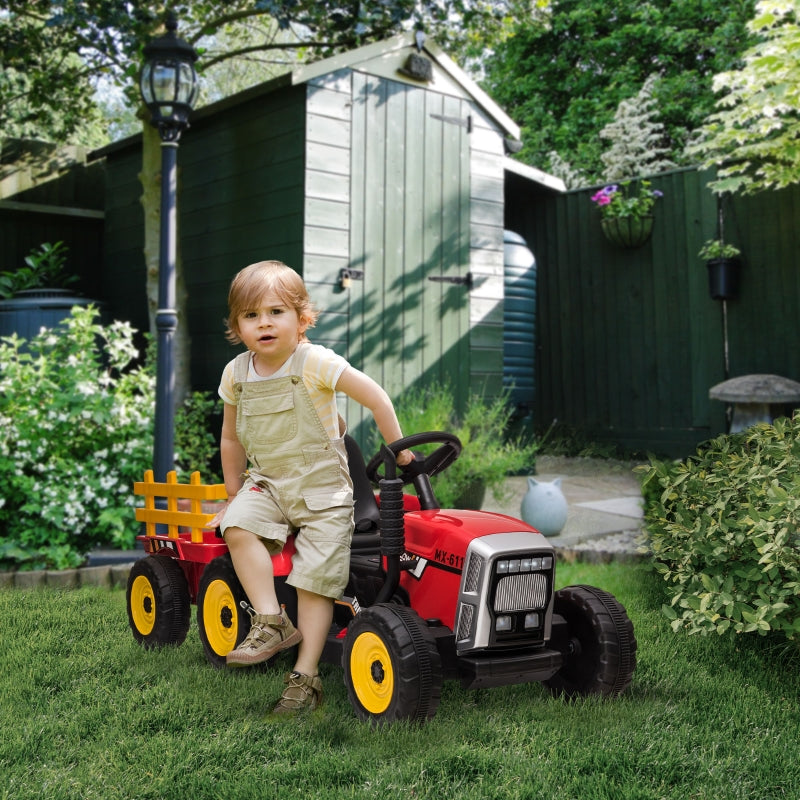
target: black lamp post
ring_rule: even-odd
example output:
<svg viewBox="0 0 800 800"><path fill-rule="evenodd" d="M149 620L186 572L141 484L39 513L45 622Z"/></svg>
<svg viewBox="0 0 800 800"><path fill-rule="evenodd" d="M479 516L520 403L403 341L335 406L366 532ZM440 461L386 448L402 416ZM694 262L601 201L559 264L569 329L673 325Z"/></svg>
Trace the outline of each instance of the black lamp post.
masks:
<svg viewBox="0 0 800 800"><path fill-rule="evenodd" d="M176 293L175 289L177 153L178 141L183 130L189 126L188 119L198 93L197 76L194 66L197 54L189 44L177 37L177 19L170 12L166 24L167 33L151 41L144 49L145 60L140 77L140 88L143 99L151 114L151 124L159 130L162 157L158 303L156 314L157 342L157 361L154 460L155 481L164 481L168 472L174 469L174 337L177 326Z"/></svg>

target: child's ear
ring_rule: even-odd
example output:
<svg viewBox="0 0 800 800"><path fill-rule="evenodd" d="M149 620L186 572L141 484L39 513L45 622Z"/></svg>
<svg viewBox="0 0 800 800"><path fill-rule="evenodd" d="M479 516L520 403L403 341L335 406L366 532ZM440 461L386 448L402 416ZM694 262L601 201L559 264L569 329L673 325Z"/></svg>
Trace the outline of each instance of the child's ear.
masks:
<svg viewBox="0 0 800 800"><path fill-rule="evenodd" d="M299 317L299 332L304 335L309 327L311 320L307 315L301 314Z"/></svg>

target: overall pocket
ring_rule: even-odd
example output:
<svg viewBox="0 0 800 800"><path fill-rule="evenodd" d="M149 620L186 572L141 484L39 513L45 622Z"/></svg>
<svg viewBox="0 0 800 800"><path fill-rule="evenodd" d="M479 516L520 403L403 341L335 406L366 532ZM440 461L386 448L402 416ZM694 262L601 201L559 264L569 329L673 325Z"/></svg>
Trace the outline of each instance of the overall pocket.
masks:
<svg viewBox="0 0 800 800"><path fill-rule="evenodd" d="M237 414L237 436L250 449L266 445L285 443L293 439L297 433L298 423L292 390L268 396L243 398L240 402Z"/></svg>

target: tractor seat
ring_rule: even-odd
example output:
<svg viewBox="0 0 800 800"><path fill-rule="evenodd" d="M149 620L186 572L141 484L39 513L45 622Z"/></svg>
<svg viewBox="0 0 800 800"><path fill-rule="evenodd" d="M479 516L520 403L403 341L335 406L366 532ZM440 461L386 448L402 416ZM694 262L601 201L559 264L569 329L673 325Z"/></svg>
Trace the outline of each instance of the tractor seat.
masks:
<svg viewBox="0 0 800 800"><path fill-rule="evenodd" d="M352 545L352 549L370 549L374 547L379 547L379 526L380 516L379 507L371 484L367 476L365 460L356 441L347 433L344 438L348 460L348 465L354 491L354 521L355 527Z"/></svg>

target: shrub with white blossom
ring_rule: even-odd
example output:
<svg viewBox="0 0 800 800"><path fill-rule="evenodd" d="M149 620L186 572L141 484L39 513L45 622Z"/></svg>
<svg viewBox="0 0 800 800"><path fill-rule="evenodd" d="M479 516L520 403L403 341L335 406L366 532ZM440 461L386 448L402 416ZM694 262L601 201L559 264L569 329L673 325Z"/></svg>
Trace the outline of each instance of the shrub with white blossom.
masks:
<svg viewBox="0 0 800 800"><path fill-rule="evenodd" d="M133 508L132 485L152 463L153 436L154 378L148 370L132 365L138 354L133 342L134 331L128 323L114 322L107 326L98 325L96 309L75 307L70 318L26 341L16 336L0 338L0 568L64 568L80 564L88 551L98 545L133 546L138 529Z"/></svg>

